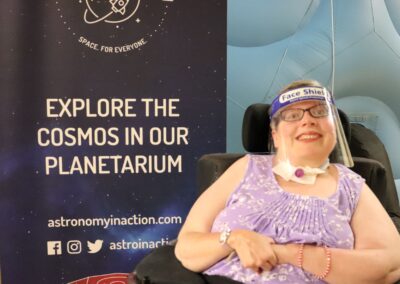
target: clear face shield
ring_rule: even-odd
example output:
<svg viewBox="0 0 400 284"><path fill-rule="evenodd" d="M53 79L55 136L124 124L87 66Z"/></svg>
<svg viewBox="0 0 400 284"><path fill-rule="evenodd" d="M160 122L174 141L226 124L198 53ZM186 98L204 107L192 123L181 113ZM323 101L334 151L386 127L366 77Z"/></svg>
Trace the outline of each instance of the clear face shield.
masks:
<svg viewBox="0 0 400 284"><path fill-rule="evenodd" d="M314 183L317 175L325 172L329 165L329 156L332 154L334 158L334 162L341 163L348 167L352 167L354 165L347 141L339 115L332 96L328 90L322 87L300 87L283 93L276 97L272 103L270 116L273 142L276 153L275 165L273 169L275 173L281 176L286 180L291 180L302 183L309 184Z"/></svg>

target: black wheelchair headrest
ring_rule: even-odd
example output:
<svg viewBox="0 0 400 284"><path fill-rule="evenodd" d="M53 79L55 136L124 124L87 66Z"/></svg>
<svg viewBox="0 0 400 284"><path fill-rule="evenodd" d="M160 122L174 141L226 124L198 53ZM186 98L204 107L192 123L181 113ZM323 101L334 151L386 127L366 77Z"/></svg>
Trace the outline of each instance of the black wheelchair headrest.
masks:
<svg viewBox="0 0 400 284"><path fill-rule="evenodd" d="M271 146L270 144L272 140L270 138L270 125L269 112L270 104L258 103L250 105L246 110L243 118L242 135L242 141L244 149L248 152L253 153L261 153L270 152ZM339 109L339 114L344 130L345 135L349 144L350 144L351 134L351 127L350 122L347 116L344 112Z"/></svg>

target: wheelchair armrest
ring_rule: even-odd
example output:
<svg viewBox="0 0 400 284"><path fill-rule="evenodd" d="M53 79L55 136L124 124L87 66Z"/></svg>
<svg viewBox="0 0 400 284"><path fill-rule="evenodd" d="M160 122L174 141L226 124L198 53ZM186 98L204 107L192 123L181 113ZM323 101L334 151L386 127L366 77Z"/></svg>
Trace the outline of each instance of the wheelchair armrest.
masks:
<svg viewBox="0 0 400 284"><path fill-rule="evenodd" d="M225 277L216 275L207 275L190 271L183 267L176 257L174 251L175 245L167 245L154 249L152 252L142 259L136 267L133 275L135 275L135 284L240 284L240 283Z"/></svg>
<svg viewBox="0 0 400 284"><path fill-rule="evenodd" d="M365 178L367 184L372 190L382 204L385 209L391 218L400 234L400 210L399 206L397 202L397 194L392 186L387 186L388 181L385 167L379 161L371 159L360 157L354 157L354 167L351 169Z"/></svg>
<svg viewBox="0 0 400 284"><path fill-rule="evenodd" d="M206 283L202 277L201 274L185 269L175 256L174 251L175 246L171 245L164 245L166 246L159 247L155 249L141 260L135 268L136 282L138 284L151 284L155 283L160 284L204 284Z"/></svg>

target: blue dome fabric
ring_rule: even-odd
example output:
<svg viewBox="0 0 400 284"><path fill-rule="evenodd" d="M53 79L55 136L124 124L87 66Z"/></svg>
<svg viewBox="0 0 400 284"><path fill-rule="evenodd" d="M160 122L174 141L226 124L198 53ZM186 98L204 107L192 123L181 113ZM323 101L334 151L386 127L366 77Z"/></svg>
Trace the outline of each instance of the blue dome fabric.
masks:
<svg viewBox="0 0 400 284"><path fill-rule="evenodd" d="M228 99L227 152L242 152L240 126L244 112L248 105L258 102L270 102L282 87L294 80L313 78L333 89L336 99L354 96L374 98L389 108L392 113L400 115L400 81L398 75L400 71L400 2L395 0L378 1L368 0L357 0L349 1L343 0L323 1L301 0L228 0L228 66L227 85ZM387 146L391 161L400 160L399 150ZM399 116L395 114L393 119L395 127L399 127ZM400 177L400 167L395 166L394 173L396 177ZM389 143L381 131L378 135L384 143ZM334 45L332 39L332 14L334 26Z"/></svg>

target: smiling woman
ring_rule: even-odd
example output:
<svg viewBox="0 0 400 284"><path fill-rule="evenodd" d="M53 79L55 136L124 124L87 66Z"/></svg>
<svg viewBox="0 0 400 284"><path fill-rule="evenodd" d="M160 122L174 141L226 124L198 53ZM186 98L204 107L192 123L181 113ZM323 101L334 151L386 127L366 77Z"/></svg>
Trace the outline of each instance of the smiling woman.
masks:
<svg viewBox="0 0 400 284"><path fill-rule="evenodd" d="M400 278L400 238L394 225L378 200L366 184L363 178L346 167L352 165L352 160L333 98L329 91L317 82L306 80L292 83L278 94L271 106L271 132L276 151L275 155L247 155L237 161L213 184L195 202L178 237L175 254L186 268L210 275L221 275L243 283L355 283L391 283ZM330 163L328 156L334 151L339 153L339 163ZM374 268L365 271L366 266Z"/></svg>

